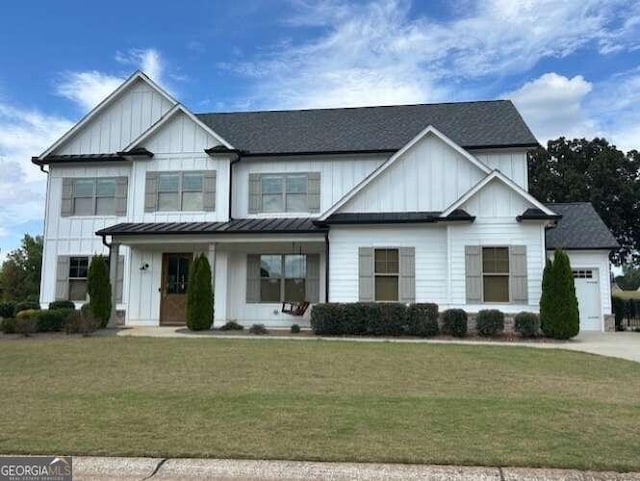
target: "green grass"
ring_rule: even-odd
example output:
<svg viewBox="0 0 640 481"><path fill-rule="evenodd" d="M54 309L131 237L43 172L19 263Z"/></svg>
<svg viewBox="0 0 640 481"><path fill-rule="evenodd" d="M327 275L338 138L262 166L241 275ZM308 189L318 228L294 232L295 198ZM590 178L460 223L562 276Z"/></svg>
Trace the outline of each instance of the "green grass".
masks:
<svg viewBox="0 0 640 481"><path fill-rule="evenodd" d="M61 453L79 455L258 458L308 460L566 467L590 469L640 470L640 364L568 351L511 347L308 341L110 338L0 340L0 453Z"/></svg>

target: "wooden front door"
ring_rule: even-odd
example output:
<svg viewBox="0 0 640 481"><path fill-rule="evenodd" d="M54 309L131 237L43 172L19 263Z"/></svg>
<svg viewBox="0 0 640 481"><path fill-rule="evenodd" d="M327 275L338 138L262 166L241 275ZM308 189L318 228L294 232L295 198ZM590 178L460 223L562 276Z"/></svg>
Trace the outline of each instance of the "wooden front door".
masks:
<svg viewBox="0 0 640 481"><path fill-rule="evenodd" d="M160 325L182 325L186 324L186 308L187 288L190 268L193 256L191 253L164 253L163 259L161 294Z"/></svg>

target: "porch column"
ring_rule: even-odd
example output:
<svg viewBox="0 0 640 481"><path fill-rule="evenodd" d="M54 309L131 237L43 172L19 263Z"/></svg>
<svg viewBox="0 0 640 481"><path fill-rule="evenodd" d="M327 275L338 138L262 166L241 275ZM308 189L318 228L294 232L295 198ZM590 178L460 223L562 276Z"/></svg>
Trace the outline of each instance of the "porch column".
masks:
<svg viewBox="0 0 640 481"><path fill-rule="evenodd" d="M227 320L227 308L228 276L229 253L218 249L215 253L214 298L214 324L219 326L224 324Z"/></svg>
<svg viewBox="0 0 640 481"><path fill-rule="evenodd" d="M214 319L212 322L211 328L213 328L213 322L215 319L215 311L216 305L215 305L217 297L215 282L216 278L216 243L211 243L208 247L207 257L211 268L211 274L212 290L214 298Z"/></svg>
<svg viewBox="0 0 640 481"><path fill-rule="evenodd" d="M109 270L111 289L111 313L108 324L108 327L115 327L117 322L116 304L117 300L117 287L119 250L120 244L116 242L112 242L110 249L110 261Z"/></svg>

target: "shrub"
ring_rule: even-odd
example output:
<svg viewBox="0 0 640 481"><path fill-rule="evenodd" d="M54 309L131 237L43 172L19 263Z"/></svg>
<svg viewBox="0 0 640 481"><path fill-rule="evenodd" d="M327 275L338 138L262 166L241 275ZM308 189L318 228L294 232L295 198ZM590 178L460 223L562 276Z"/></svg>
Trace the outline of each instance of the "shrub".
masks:
<svg viewBox="0 0 640 481"><path fill-rule="evenodd" d="M243 330L244 328L245 327L241 325L235 321L231 320L232 321L228 321L222 326L220 328L221 331L230 331Z"/></svg>
<svg viewBox="0 0 640 481"><path fill-rule="evenodd" d="M504 331L504 313L498 310L482 310L478 312L476 319L476 328L479 335L488 337L500 334Z"/></svg>
<svg viewBox="0 0 640 481"><path fill-rule="evenodd" d="M213 297L211 271L210 265L207 258L204 254L199 254L192 263L187 292L187 305L186 309L187 327L193 331L210 329L213 321Z"/></svg>
<svg viewBox="0 0 640 481"><path fill-rule="evenodd" d="M431 337L437 335L439 331L438 320L438 305L430 303L416 303L408 306L407 311L406 334L421 337Z"/></svg>
<svg viewBox="0 0 640 481"><path fill-rule="evenodd" d="M64 326L65 334L81 334L86 337L88 336L98 328L98 322L94 320L88 308L78 311L71 311L66 320Z"/></svg>
<svg viewBox="0 0 640 481"><path fill-rule="evenodd" d="M407 308L405 304L399 303L370 303L366 305L370 309L368 315L364 320L369 322L367 332L375 336L399 336L404 335L407 317Z"/></svg>
<svg viewBox="0 0 640 481"><path fill-rule="evenodd" d="M14 312L17 313L21 311L28 310L40 310L40 305L38 302L32 301L26 301L22 302L19 302L15 304L15 308Z"/></svg>
<svg viewBox="0 0 640 481"><path fill-rule="evenodd" d="M49 304L48 309L50 310L67 309L75 310L75 303L72 301L64 300L60 300L58 301L54 301L50 303Z"/></svg>
<svg viewBox="0 0 640 481"><path fill-rule="evenodd" d="M343 318L345 310L345 305L337 303L325 303L321 304L314 304L311 310L311 321L310 321L313 332L317 335L339 335L343 333L342 330Z"/></svg>
<svg viewBox="0 0 640 481"><path fill-rule="evenodd" d="M249 329L249 333L257 335L264 335L268 333L268 332L264 324L253 324Z"/></svg>
<svg viewBox="0 0 640 481"><path fill-rule="evenodd" d="M18 321L14 318L6 318L1 321L1 328L4 334L14 334L16 331L16 323Z"/></svg>
<svg viewBox="0 0 640 481"><path fill-rule="evenodd" d="M38 332L44 332L59 331L63 330L66 320L74 309L65 308L65 309L60 308L58 309L53 309L38 311L37 320L37 326Z"/></svg>
<svg viewBox="0 0 640 481"><path fill-rule="evenodd" d="M106 259L101 255L97 255L92 258L89 268L88 277L88 289L90 309L93 317L98 324L98 328L105 328L108 324L111 315L112 305L111 298L112 292L112 288L109 277L109 268Z"/></svg>
<svg viewBox="0 0 640 481"><path fill-rule="evenodd" d="M33 316L25 316L16 319L15 332L24 336L28 337L37 331L37 318ZM27 311L21 311L24 312L30 312L31 310Z"/></svg>
<svg viewBox="0 0 640 481"><path fill-rule="evenodd" d="M301 329L299 325L297 324L293 324L292 326L291 324L290 331L291 333L296 334L301 332Z"/></svg>
<svg viewBox="0 0 640 481"><path fill-rule="evenodd" d="M625 300L621 298L613 296L612 299L612 307L615 318L615 330L620 331L624 330L623 326L623 322L625 315L626 306L625 304Z"/></svg>
<svg viewBox="0 0 640 481"><path fill-rule="evenodd" d="M351 335L357 335L372 334L371 324L378 317L377 313L378 305L374 303L361 303L348 303L340 304L337 312L336 325L338 331L334 334Z"/></svg>
<svg viewBox="0 0 640 481"><path fill-rule="evenodd" d="M557 249L555 253L553 262L548 262L543 278L543 291L540 303L540 316L542 330L546 336L556 339L569 339L579 334L579 315L578 304L575 292L574 280L568 256L564 251Z"/></svg>
<svg viewBox="0 0 640 481"><path fill-rule="evenodd" d="M514 321L514 327L515 331L523 337L530 337L530 338L538 336L540 332L540 320L538 315L534 313L528 312L520 312L515 316Z"/></svg>
<svg viewBox="0 0 640 481"><path fill-rule="evenodd" d="M442 329L443 333L456 337L462 337L466 336L468 327L467 319L467 315L465 311L461 309L450 309L442 312Z"/></svg>
<svg viewBox="0 0 640 481"><path fill-rule="evenodd" d="M38 316L40 311L35 309L26 309L28 310L23 310L19 311L16 315L16 319L29 319L34 318L34 320Z"/></svg>
<svg viewBox="0 0 640 481"><path fill-rule="evenodd" d="M1 302L0 305L0 317L5 318L12 318L14 317L16 312L15 309L15 303L11 302Z"/></svg>

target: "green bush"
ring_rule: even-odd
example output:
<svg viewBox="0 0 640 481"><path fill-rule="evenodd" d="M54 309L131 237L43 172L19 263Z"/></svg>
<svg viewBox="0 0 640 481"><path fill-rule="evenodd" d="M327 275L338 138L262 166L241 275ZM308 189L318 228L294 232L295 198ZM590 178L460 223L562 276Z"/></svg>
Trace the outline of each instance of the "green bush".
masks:
<svg viewBox="0 0 640 481"><path fill-rule="evenodd" d="M109 277L109 268L106 259L101 255L97 255L92 258L89 268L88 277L88 289L90 309L94 320L98 323L98 328L105 328L108 324L111 315L112 305L111 299L112 293L112 288Z"/></svg>
<svg viewBox="0 0 640 481"><path fill-rule="evenodd" d="M16 313L16 319L34 319L38 316L40 311L35 309L29 309L25 310L22 310Z"/></svg>
<svg viewBox="0 0 640 481"><path fill-rule="evenodd" d="M235 321L231 320L227 321L224 325L219 328L222 331L240 331L244 329L244 326L243 326Z"/></svg>
<svg viewBox="0 0 640 481"><path fill-rule="evenodd" d="M28 337L36 332L37 332L37 318L33 316L24 316L16 319L15 330L16 333ZM30 312L29 311L21 311L24 312Z"/></svg>
<svg viewBox="0 0 640 481"><path fill-rule="evenodd" d="M264 335L268 333L268 331L264 325L265 324L254 324L249 328L248 332L251 334L260 335Z"/></svg>
<svg viewBox="0 0 640 481"><path fill-rule="evenodd" d="M34 301L25 301L23 302L19 302L15 304L15 313L26 310L40 310L40 305L38 302Z"/></svg>
<svg viewBox="0 0 640 481"><path fill-rule="evenodd" d="M16 330L16 324L17 320L14 318L4 318L0 323L1 328L3 333L6 334L15 334Z"/></svg>
<svg viewBox="0 0 640 481"><path fill-rule="evenodd" d="M614 296L611 298L612 304L612 308L615 318L615 330L620 331L624 330L623 325L623 321L625 316L626 304L624 299Z"/></svg>
<svg viewBox="0 0 640 481"><path fill-rule="evenodd" d="M515 316L514 321L514 328L515 332L519 333L523 337L527 337L531 338L539 336L540 331L540 322L539 317L537 314L530 312L520 312Z"/></svg>
<svg viewBox="0 0 640 481"><path fill-rule="evenodd" d="M478 312L476 319L476 329L479 335L487 337L495 336L504 332L504 313L498 310L492 309L494 310L482 310Z"/></svg>
<svg viewBox="0 0 640 481"><path fill-rule="evenodd" d="M301 329L299 325L297 324L293 324L292 326L291 324L290 331L291 333L296 334L301 332Z"/></svg>
<svg viewBox="0 0 640 481"><path fill-rule="evenodd" d="M15 303L11 302L1 302L0 305L0 317L3 318L12 318L14 317L16 312L15 307Z"/></svg>
<svg viewBox="0 0 640 481"><path fill-rule="evenodd" d="M313 332L317 335L338 335L342 334L341 329L342 322L341 322L344 315L344 305L337 303L323 303L321 304L313 304L311 311L311 319L310 321Z"/></svg>
<svg viewBox="0 0 640 481"><path fill-rule="evenodd" d="M431 303L416 303L408 306L407 311L406 334L409 335L423 337L431 337L437 335L439 332L438 319L438 305Z"/></svg>
<svg viewBox="0 0 640 481"><path fill-rule="evenodd" d="M50 302L48 308L50 310L64 309L68 309L75 310L75 303L72 301L64 300L61 300L57 301Z"/></svg>
<svg viewBox="0 0 640 481"><path fill-rule="evenodd" d="M64 330L66 334L81 334L86 337L88 336L98 328L99 323L92 316L90 309L86 308L79 311L71 311L66 320L64 326ZM83 307L88 305L86 303Z"/></svg>
<svg viewBox="0 0 640 481"><path fill-rule="evenodd" d="M39 311L37 317L37 328L38 332L43 332L62 331L65 325L66 320L74 309L64 308L65 309L60 308L58 309L52 309Z"/></svg>
<svg viewBox="0 0 640 481"><path fill-rule="evenodd" d="M442 313L442 333L456 337L465 337L467 333L468 328L467 315L465 311L461 309L448 309Z"/></svg>
<svg viewBox="0 0 640 481"><path fill-rule="evenodd" d="M400 336L405 333L407 316L407 305L400 303L371 303L366 306L369 308L368 319L368 326L367 333L376 336Z"/></svg>
<svg viewBox="0 0 640 481"><path fill-rule="evenodd" d="M189 281L187 291L187 305L186 309L187 327L191 330L195 331L208 329L212 326L214 312L213 307L213 294L211 282L211 269L207 258L204 254L200 254L193 261L189 275Z"/></svg>
<svg viewBox="0 0 640 481"><path fill-rule="evenodd" d="M579 315L578 304L575 292L574 280L568 256L564 251L557 249L554 255L554 260L546 267L543 276L543 290L540 305L541 328L546 336L555 339L568 339L576 336L579 332Z"/></svg>

